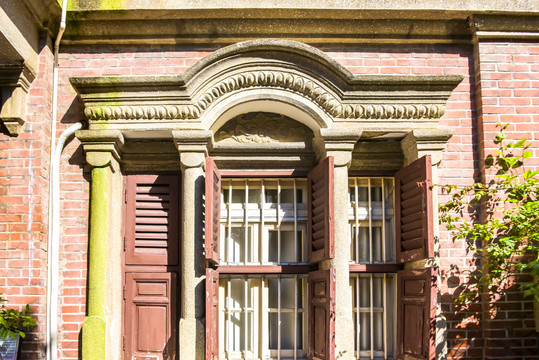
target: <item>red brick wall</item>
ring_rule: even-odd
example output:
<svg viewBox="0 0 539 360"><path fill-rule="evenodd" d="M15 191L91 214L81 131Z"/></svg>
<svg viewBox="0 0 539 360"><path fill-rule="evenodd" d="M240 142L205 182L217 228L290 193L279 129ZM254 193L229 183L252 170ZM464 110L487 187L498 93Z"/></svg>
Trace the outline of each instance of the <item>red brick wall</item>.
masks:
<svg viewBox="0 0 539 360"><path fill-rule="evenodd" d="M537 141L537 102L538 76L533 79L532 72L538 73L538 46L527 44L510 45L488 43L479 46L480 61L475 64L472 46L435 46L431 45L403 46L337 47L325 46L321 49L356 74L462 74L466 79L454 90L440 124L456 131L444 153L438 173L440 183L469 184L480 174L481 148L477 145L484 127L486 140L492 138L496 132L492 125L501 120L516 123L510 130L516 137L525 134ZM0 178L0 199L0 290L9 294L10 301L17 304L28 302L39 304L33 308L40 314L39 337L44 338L44 304L46 269L46 221L50 108L52 76L52 56L49 49L41 55L43 69L32 85L27 127L18 138L0 137ZM74 138L63 152L61 172L61 209L62 224L60 278L59 359L76 359L80 357L80 331L86 308L87 243L88 237L89 175L83 172L84 161L79 142ZM215 49L179 49L169 46L149 46L141 50L129 46L109 48L65 48L59 59L59 88L58 135L72 123L83 120L82 106L69 82L70 76L96 76L119 75L180 74ZM464 281L464 272L473 268L464 243L453 243L443 228L440 234L441 311L447 322L448 351L451 359L474 359L482 356L484 345L495 347L502 342L496 337L494 342L484 340L484 335L498 336L502 333L483 332L484 306L461 311L453 305L453 295ZM505 343L524 351L535 347L535 335L529 333L531 317L528 303L510 293L511 300L490 327L505 329L502 335L511 337ZM35 182L36 195L28 197L28 183ZM33 239L35 250L19 249L30 244L26 239ZM32 216L32 232L27 232L30 212ZM535 158L539 158L538 145L534 143ZM31 346L38 350L39 340ZM31 291L39 294L24 294Z"/></svg>
<svg viewBox="0 0 539 360"><path fill-rule="evenodd" d="M509 139L514 140L525 138L531 142L532 157L527 163L529 169L539 169L539 44L511 42L479 42L476 47L476 76L478 87L478 126L480 130L479 148L483 157L498 148L492 141L498 132L497 123L511 123L506 132ZM483 320L485 343L485 353L486 358L529 359L537 359L537 344L533 312L533 303L531 298L523 298L516 283L503 292L495 294L484 294ZM485 171L483 163L481 171ZM514 278L509 280L515 282Z"/></svg>
<svg viewBox="0 0 539 360"><path fill-rule="evenodd" d="M8 301L7 305L11 307L21 307L29 303L38 324L23 342L22 351L23 357L29 359L43 358L44 350L46 315L47 241L48 205L48 183L52 90L52 74L53 56L51 50L51 43L44 40L39 54L38 71L29 91L26 122L19 136L14 138L0 133L0 291Z"/></svg>

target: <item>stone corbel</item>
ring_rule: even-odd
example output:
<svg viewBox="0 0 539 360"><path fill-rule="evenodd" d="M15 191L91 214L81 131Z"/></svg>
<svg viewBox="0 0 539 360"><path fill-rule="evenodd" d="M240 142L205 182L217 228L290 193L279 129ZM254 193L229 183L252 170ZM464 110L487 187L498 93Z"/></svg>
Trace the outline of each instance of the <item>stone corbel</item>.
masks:
<svg viewBox="0 0 539 360"><path fill-rule="evenodd" d="M343 166L349 167L351 163L353 150L357 142L361 136L361 130L349 128L338 128L332 129L322 128L318 136L316 136L313 142L313 147L316 154L319 159L329 156L334 156L334 164L336 167Z"/></svg>
<svg viewBox="0 0 539 360"><path fill-rule="evenodd" d="M404 164L406 165L425 155L430 155L432 160L432 165L435 166L441 162L442 158L442 154L448 141L453 136L453 130L448 128L437 128L433 129L416 129L407 134L401 141L401 146L404 157Z"/></svg>
<svg viewBox="0 0 539 360"><path fill-rule="evenodd" d="M0 122L4 124L5 129L10 136L18 136L25 122L26 114L27 96L31 82L34 80L35 76L23 63L16 65L0 65L0 88L1 92L0 115Z"/></svg>
<svg viewBox="0 0 539 360"><path fill-rule="evenodd" d="M124 143L124 138L121 132L117 130L78 130L75 134L78 139L82 142L83 149L86 155L86 160L89 166L93 168L111 166L112 171L115 172L119 170L119 164L121 157L121 153Z"/></svg>
<svg viewBox="0 0 539 360"><path fill-rule="evenodd" d="M204 163L209 149L213 143L213 135L211 131L195 130L189 130L185 131L172 131L173 140L180 156L180 164L183 169L197 167L204 167Z"/></svg>

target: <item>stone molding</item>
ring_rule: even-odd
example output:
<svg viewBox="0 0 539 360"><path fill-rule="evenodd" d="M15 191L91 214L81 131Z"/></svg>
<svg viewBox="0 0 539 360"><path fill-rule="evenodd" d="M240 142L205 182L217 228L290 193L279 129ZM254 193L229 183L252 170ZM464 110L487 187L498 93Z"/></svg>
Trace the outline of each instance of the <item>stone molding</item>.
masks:
<svg viewBox="0 0 539 360"><path fill-rule="evenodd" d="M111 166L112 170L117 171L116 166L121 160L122 149L125 141L121 132L116 130L77 130L74 135L81 141L84 153L86 154L86 162L93 168Z"/></svg>
<svg viewBox="0 0 539 360"><path fill-rule="evenodd" d="M475 38L481 40L509 40L514 42L516 40L532 40L537 41L539 38L539 17L532 15L523 15L519 16L513 15L475 15L469 19L469 25Z"/></svg>
<svg viewBox="0 0 539 360"><path fill-rule="evenodd" d="M0 121L4 126L10 136L18 136L26 119L27 96L31 82L34 80L35 76L30 69L20 62L19 64L0 64L0 87L2 102L0 112Z"/></svg>
<svg viewBox="0 0 539 360"><path fill-rule="evenodd" d="M438 128L436 129L416 129L406 135L401 141L401 145L404 156L404 163L406 165L425 155L431 155L432 161L432 165L438 165L442 159L442 154L448 140L453 136L453 130L449 128Z"/></svg>
<svg viewBox="0 0 539 360"><path fill-rule="evenodd" d="M70 79L85 105L85 114L90 122L90 130L94 124L107 124L108 128L117 124L119 129L127 129L133 124L161 124L169 130L179 130L187 123L202 123L206 112L231 96L245 92L259 92L261 99L270 91L297 95L312 107L322 111L334 121L412 120L437 123L445 111L445 105L453 89L462 81L463 77L458 75L432 76L355 75L321 51L310 46L292 41L267 39L249 41L229 46L212 53L181 75L177 76L97 77L76 77ZM321 127L331 127L330 123Z"/></svg>

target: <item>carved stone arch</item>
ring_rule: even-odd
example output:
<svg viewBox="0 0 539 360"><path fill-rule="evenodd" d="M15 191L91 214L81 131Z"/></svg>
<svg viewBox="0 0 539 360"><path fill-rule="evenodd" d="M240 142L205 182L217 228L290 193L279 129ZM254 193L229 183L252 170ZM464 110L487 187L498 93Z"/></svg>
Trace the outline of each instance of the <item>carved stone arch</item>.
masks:
<svg viewBox="0 0 539 360"><path fill-rule="evenodd" d="M278 113L291 118L301 123L311 129L315 134L319 133L321 128L329 128L332 124L332 118L321 109L311 102L304 98L295 94L290 94L278 89L263 89L256 91L247 91L230 95L221 99L217 104L206 112L200 119L203 128L210 130L214 133L224 125L228 121L239 114L257 111Z"/></svg>
<svg viewBox="0 0 539 360"><path fill-rule="evenodd" d="M340 128L344 127L360 129L364 132L393 132L408 133L415 129L435 129L444 113L447 100L463 77L455 75L398 76L380 75L355 75L320 50L302 43L287 40L263 39L238 43L218 50L204 58L185 72L175 76L87 77L70 79L84 103L90 129L106 129L142 134L146 138L163 138L164 134L186 129L213 130L221 125L230 114L242 107L270 102L281 106L285 115L295 118L311 128L315 133L323 129Z"/></svg>

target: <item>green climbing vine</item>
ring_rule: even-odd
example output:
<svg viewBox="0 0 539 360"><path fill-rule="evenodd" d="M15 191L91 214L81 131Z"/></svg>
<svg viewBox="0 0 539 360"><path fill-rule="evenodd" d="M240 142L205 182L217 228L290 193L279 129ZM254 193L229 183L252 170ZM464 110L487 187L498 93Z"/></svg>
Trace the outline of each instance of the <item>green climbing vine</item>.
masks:
<svg viewBox="0 0 539 360"><path fill-rule="evenodd" d="M439 206L440 220L451 233L453 241L464 240L477 257L484 260L477 271L469 272L465 291L460 293L456 301L463 303L476 299L483 290L493 290L500 287L511 276L524 273L531 274L530 280L519 282L525 296L532 296L539 302L539 171L526 170L525 163L533 155L529 150L531 144L527 140L509 141L504 132L509 124L504 125L497 123L500 130L495 139L498 149L486 158L486 166L494 176L486 183L479 182L469 186L459 187L452 185L442 185L443 191L450 195L450 200ZM462 220L465 214L471 214L471 221Z"/></svg>

